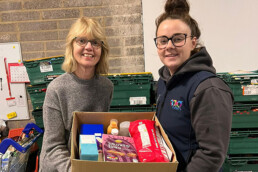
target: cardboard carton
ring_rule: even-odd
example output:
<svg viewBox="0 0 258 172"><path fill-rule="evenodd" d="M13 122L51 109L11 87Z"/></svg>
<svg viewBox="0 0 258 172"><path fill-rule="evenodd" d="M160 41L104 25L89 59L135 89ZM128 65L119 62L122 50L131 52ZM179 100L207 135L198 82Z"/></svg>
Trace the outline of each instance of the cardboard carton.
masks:
<svg viewBox="0 0 258 172"><path fill-rule="evenodd" d="M75 172L85 171L90 172L115 172L113 171L130 172L132 171L137 172L176 172L178 164L174 150L168 138L159 122L155 116L155 112L74 112L73 117L72 137L71 144L71 155L72 171ZM173 153L173 157L171 162L167 162L163 163L159 162L147 163L141 163L119 162L105 162L91 161L79 160L79 142L80 124L103 124L105 133L111 119L117 119L119 123L125 121L133 121L141 119L152 119L156 121L156 125L160 130L162 135L168 146Z"/></svg>

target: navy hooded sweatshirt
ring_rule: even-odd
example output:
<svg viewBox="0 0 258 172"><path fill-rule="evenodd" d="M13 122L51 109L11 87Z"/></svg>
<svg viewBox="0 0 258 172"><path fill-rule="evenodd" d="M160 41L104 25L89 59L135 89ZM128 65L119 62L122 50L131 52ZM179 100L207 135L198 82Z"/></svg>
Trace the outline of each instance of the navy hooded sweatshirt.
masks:
<svg viewBox="0 0 258 172"><path fill-rule="evenodd" d="M217 172L220 170L225 158L227 151L231 126L232 116L233 97L230 89L222 80L216 77L215 69L212 64L212 60L204 47L198 52L193 55L184 63L180 67L171 77L169 70L164 65L159 71L160 78L158 82L157 97L157 115L176 152L177 159L179 162L178 171L199 172Z"/></svg>

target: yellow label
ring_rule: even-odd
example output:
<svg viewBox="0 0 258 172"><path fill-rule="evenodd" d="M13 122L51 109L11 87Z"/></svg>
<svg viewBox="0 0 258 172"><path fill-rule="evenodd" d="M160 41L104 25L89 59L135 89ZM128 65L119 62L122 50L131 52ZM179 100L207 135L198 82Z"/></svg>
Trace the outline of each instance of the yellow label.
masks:
<svg viewBox="0 0 258 172"><path fill-rule="evenodd" d="M8 119L15 118L13 117L17 117L17 113L16 112L12 112L8 114L7 115Z"/></svg>

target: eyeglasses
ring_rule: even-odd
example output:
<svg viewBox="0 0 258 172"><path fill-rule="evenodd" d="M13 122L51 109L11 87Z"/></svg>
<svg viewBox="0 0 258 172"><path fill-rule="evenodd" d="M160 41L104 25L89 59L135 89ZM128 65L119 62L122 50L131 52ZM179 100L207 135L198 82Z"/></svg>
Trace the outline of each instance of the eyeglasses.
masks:
<svg viewBox="0 0 258 172"><path fill-rule="evenodd" d="M162 36L155 38L154 37L155 44L157 48L162 49L166 48L169 41L170 39L172 43L175 47L180 47L184 46L186 42L186 38L190 37L194 37L192 36L187 36L187 34L179 33L178 34L174 34L171 38L169 38L166 36Z"/></svg>
<svg viewBox="0 0 258 172"><path fill-rule="evenodd" d="M95 39L93 40L88 40L87 38L83 37L75 37L74 39L77 45L82 46L80 47L84 47L90 42L93 48L100 48L102 46L103 42L103 41Z"/></svg>

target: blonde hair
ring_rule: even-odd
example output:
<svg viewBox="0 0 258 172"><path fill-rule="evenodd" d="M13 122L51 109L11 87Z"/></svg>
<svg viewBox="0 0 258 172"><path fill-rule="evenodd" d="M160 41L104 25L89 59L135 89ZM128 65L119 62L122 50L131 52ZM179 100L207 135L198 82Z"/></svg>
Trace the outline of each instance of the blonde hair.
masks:
<svg viewBox="0 0 258 172"><path fill-rule="evenodd" d="M108 59L109 48L105 34L103 29L99 23L91 18L82 17L78 19L77 19L75 23L71 26L70 30L66 38L66 45L65 58L62 67L63 70L69 73L74 72L77 68L77 63L73 56L73 44L74 38L80 35L87 35L88 37L101 40L103 42L101 48L101 56L99 61L96 66L95 71L96 74L107 74L108 72Z"/></svg>

